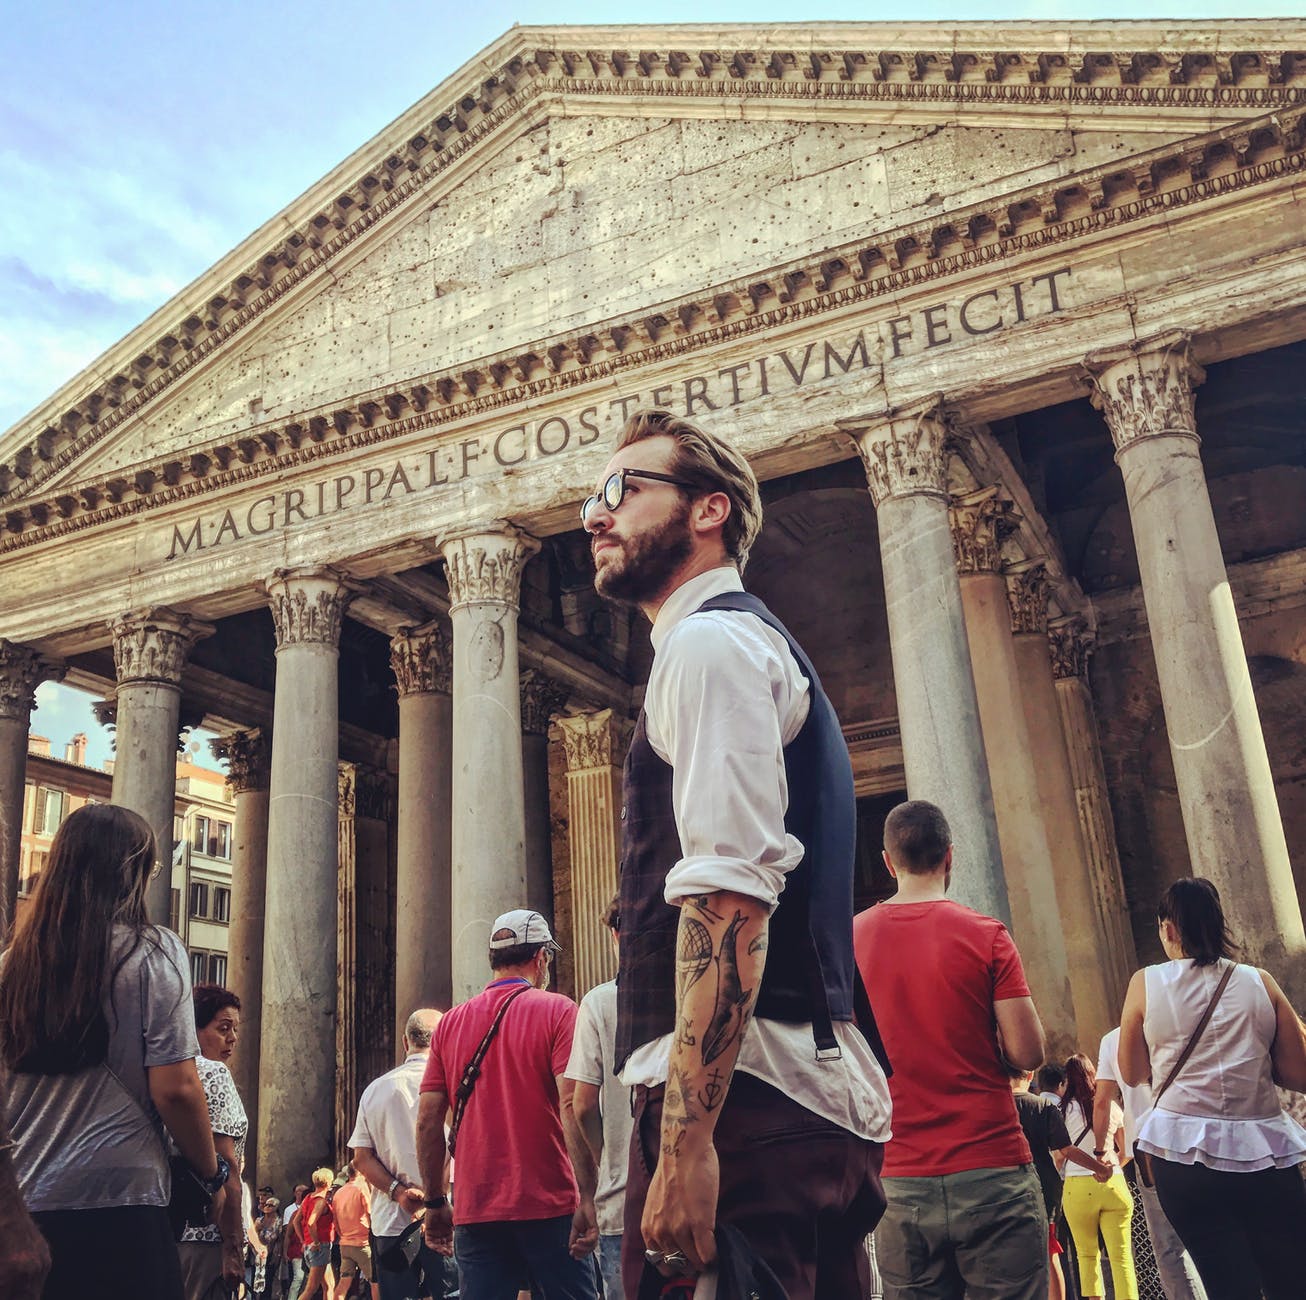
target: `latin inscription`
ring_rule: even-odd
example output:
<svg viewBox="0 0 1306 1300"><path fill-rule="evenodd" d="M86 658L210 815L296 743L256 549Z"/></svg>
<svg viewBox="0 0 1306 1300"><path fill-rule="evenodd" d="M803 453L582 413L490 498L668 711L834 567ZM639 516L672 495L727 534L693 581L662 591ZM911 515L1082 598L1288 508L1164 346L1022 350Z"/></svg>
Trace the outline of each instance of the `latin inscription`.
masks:
<svg viewBox="0 0 1306 1300"><path fill-rule="evenodd" d="M521 421L466 439L411 452L387 464L326 477L311 484L267 493L247 505L195 516L173 527L167 559L210 550L352 510L374 508L412 495L430 493L472 477L509 470L579 450L612 436L634 410L656 406L691 419L868 370L882 371L886 364L1061 312L1071 268L1063 269L940 303L884 321L877 327L772 353L595 404L567 414Z"/></svg>

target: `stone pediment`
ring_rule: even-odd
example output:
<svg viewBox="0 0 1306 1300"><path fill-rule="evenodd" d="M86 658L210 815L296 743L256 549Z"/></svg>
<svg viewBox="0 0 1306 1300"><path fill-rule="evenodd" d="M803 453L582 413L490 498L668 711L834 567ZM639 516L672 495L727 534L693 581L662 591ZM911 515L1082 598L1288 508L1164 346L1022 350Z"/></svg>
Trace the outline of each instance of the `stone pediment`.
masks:
<svg viewBox="0 0 1306 1300"><path fill-rule="evenodd" d="M1306 102L1306 56L1284 50L1285 36L1306 49L1306 28L1267 23L1150 24L982 27L964 36L941 26L828 25L761 29L513 29L0 440L0 519L9 535L222 474L338 437L375 438L530 397L719 332L772 323L837 294L850 303L1055 238L1073 219L1083 233L1133 205L1138 217L1179 178L1207 188L1267 157L1299 149L1299 114L1252 122L1253 116ZM653 265L644 251L652 226L676 235Z"/></svg>

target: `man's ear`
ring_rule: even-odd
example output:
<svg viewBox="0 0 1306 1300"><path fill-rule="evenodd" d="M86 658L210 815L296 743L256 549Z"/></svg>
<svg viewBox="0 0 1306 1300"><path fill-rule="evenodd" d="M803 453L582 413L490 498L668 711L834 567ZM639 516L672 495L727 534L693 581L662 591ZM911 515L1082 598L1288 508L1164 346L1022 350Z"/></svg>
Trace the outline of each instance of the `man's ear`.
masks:
<svg viewBox="0 0 1306 1300"><path fill-rule="evenodd" d="M706 494L695 501L691 514L691 526L698 532L708 532L722 530L731 513L731 503L726 493L718 491Z"/></svg>
<svg viewBox="0 0 1306 1300"><path fill-rule="evenodd" d="M889 853L887 849L882 851L882 859L885 866L892 878L897 879L898 873L892 861Z"/></svg>

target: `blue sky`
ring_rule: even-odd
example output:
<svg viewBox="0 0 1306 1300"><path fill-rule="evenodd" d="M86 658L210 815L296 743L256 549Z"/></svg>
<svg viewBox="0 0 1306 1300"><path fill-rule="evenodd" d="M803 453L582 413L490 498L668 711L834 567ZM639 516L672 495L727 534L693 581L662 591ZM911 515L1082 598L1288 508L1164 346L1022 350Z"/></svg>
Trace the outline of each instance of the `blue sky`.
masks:
<svg viewBox="0 0 1306 1300"><path fill-rule="evenodd" d="M5 6L6 72L0 85L0 325L0 431L9 427L512 24L647 22L771 23L809 17L822 20L963 22L1132 18L1300 17L1302 2L1154 0L1143 8L1124 0L917 1L894 4L832 0L815 7L776 0L633 0L618 6L483 0L473 5L442 0L230 0L202 5L145 0L44 0ZM45 686L32 729L51 738L56 755L75 730L87 730L95 765L108 756L108 734L95 723L83 693Z"/></svg>

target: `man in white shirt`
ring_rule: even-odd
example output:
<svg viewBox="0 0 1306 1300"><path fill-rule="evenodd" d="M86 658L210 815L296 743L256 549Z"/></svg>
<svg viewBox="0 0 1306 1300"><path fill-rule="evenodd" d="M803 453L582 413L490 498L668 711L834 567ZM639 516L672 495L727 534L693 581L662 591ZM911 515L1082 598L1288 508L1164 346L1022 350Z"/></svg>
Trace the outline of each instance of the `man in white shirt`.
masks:
<svg viewBox="0 0 1306 1300"><path fill-rule="evenodd" d="M890 1110L886 1080L872 1046L878 1040L852 956L852 872L855 853L855 801L849 760L837 719L804 652L759 601L743 592L740 572L762 522L758 484L744 458L720 440L662 411L629 420L597 491L582 507L601 596L638 606L651 621L655 659L625 771L621 892L622 928L616 1062L623 1083L636 1089L636 1114L623 1246L626 1295L637 1294L644 1256L664 1274L703 1272L715 1257L714 1227L729 1221L774 1271L791 1300L867 1293L865 1236L884 1210L879 1173Z"/></svg>
<svg viewBox="0 0 1306 1300"><path fill-rule="evenodd" d="M433 1033L443 1013L432 1009L420 1009L410 1014L403 1037L404 1063L370 1083L360 1098L356 1124L349 1139L354 1165L371 1186L371 1222L377 1261L395 1243L424 1206L425 1194L417 1181L418 1169L416 1129L420 1086ZM399 1271L377 1265L381 1300L413 1300L430 1295L439 1300L453 1272L451 1263L422 1243L412 1269Z"/></svg>
<svg viewBox="0 0 1306 1300"><path fill-rule="evenodd" d="M1144 1184L1140 1170L1135 1185L1141 1201L1162 1285L1169 1300L1206 1300L1206 1292L1195 1266L1162 1208L1155 1189ZM1100 1044L1093 1113L1095 1154L1105 1147L1111 1102L1120 1102L1124 1111L1126 1140L1131 1150L1141 1122L1152 1106L1150 1087L1123 1083L1118 1064L1118 1048L1120 1031L1118 1027L1106 1033Z"/></svg>

